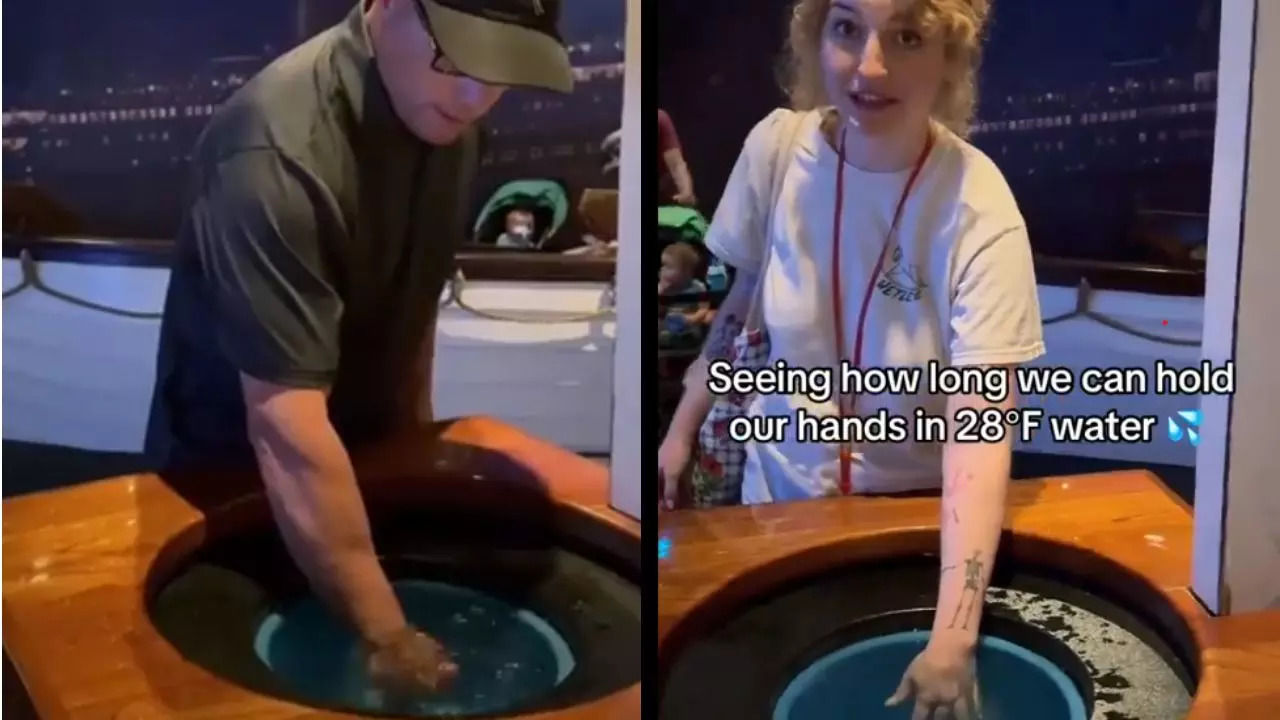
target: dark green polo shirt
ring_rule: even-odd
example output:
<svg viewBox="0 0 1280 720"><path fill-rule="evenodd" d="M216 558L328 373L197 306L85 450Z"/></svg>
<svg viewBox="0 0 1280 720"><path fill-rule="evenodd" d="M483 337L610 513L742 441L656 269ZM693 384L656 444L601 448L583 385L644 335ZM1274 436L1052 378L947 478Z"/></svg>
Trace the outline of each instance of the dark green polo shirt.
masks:
<svg viewBox="0 0 1280 720"><path fill-rule="evenodd" d="M333 424L347 444L371 440L388 431L414 375L421 341L437 315L439 295L453 268L454 251L465 234L470 189L477 160L474 132L449 147L431 147L414 138L394 114L371 53L359 7L345 21L279 58L230 98L203 133L194 152L192 179L164 310L147 446L152 461L165 467L251 462L239 374L294 388L331 388L329 411Z"/></svg>

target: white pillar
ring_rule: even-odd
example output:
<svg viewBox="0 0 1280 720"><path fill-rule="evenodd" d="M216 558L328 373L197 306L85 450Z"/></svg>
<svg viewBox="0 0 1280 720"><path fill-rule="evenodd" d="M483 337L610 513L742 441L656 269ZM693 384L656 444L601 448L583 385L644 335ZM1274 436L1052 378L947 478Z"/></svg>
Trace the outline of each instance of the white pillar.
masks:
<svg viewBox="0 0 1280 720"><path fill-rule="evenodd" d="M1236 393L1233 397L1205 396L1202 400L1202 434L1197 452L1193 589L1211 611L1223 615L1280 606L1280 454L1280 253L1280 105L1280 2L1269 0L1222 0L1217 116L1210 213L1203 347L1204 358L1218 367L1230 358L1236 361Z"/></svg>
<svg viewBox="0 0 1280 720"><path fill-rule="evenodd" d="M642 282L644 263L642 248L644 229L655 222L642 204L642 128L645 121L653 121L642 113L641 0L627 0L623 108L619 177L618 250L616 276L616 341L614 346L613 409L611 459L611 504L619 511L640 520L646 479L642 476L643 453L657 451L644 447L641 436L644 400L640 387L643 367L642 324L643 293L649 286Z"/></svg>

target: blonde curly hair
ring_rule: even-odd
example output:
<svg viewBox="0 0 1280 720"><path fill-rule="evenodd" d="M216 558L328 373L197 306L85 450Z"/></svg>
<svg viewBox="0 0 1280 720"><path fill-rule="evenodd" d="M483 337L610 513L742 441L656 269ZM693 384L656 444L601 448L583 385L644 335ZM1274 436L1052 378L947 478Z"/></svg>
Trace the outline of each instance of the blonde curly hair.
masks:
<svg viewBox="0 0 1280 720"><path fill-rule="evenodd" d="M948 75L940 92L933 114L935 119L963 138L968 136L977 99L976 76L980 63L983 36L990 14L991 0L916 0L911 9L912 18L926 31L940 31L945 40L946 56L953 69ZM794 110L809 110L830 105L824 86L819 58L821 36L830 6L830 0L795 0L792 11L785 57L784 87Z"/></svg>

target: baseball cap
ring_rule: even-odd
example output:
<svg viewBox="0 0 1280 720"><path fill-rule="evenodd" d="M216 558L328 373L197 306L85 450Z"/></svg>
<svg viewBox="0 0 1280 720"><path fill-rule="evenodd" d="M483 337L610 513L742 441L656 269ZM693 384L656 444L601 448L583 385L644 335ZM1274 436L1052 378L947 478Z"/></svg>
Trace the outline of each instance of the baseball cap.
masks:
<svg viewBox="0 0 1280 720"><path fill-rule="evenodd" d="M567 52L558 30L562 3L558 0L414 0L420 3L427 17L435 41L443 54L462 74L492 84L541 88L567 93L573 90L573 75Z"/></svg>

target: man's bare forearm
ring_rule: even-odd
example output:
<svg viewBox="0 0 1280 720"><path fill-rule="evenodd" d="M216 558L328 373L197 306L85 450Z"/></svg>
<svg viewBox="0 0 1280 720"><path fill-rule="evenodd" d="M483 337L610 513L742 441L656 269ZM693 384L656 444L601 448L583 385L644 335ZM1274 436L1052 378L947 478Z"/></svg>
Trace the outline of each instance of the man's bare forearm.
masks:
<svg viewBox="0 0 1280 720"><path fill-rule="evenodd" d="M407 626L404 614L376 555L367 514L347 452L326 418L321 418L307 427L279 427L280 423L251 422L251 433L273 513L291 556L309 580L314 591L350 621L365 641L377 645L396 637Z"/></svg>
<svg viewBox="0 0 1280 720"><path fill-rule="evenodd" d="M694 362L687 375L683 394L671 421L669 433L692 437L705 418L714 399L706 386L707 364L713 360L732 360L735 340L743 330L746 314L755 291L757 279L754 275L739 270L734 282L720 307L716 312L701 354Z"/></svg>
<svg viewBox="0 0 1280 720"><path fill-rule="evenodd" d="M944 449L944 485L941 514L941 564L938 602L931 641L970 649L976 645L985 596L997 552L1005 515L1010 478L1012 446L1010 439L995 443L966 443L948 442ZM952 397L949 403L949 416L964 406L977 407L984 405L980 398Z"/></svg>

